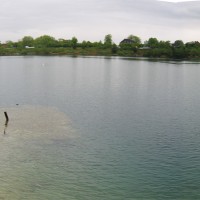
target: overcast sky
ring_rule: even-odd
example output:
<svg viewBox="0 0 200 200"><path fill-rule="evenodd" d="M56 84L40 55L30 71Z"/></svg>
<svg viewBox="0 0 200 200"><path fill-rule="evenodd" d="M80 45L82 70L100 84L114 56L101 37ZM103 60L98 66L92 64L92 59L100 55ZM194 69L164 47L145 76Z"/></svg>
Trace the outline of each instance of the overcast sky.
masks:
<svg viewBox="0 0 200 200"><path fill-rule="evenodd" d="M85 40L96 41L103 40L106 34L111 34L113 37L113 41L117 43L131 34L139 36L144 41L151 37L156 37L160 40L169 40L172 42L177 39L180 39L186 42L196 40L200 41L200 1L190 1L174 3L169 0L168 1L146 0L1 0L0 13L0 41L4 42L8 40L16 41L27 35L33 36L34 38L45 34L50 35L56 38L62 38L69 39L75 35L79 41Z"/></svg>

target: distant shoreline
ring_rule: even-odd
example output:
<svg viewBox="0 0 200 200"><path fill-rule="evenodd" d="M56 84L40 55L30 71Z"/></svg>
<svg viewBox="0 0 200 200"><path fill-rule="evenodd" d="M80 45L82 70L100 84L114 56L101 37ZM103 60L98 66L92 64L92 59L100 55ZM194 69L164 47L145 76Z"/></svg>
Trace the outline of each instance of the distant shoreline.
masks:
<svg viewBox="0 0 200 200"><path fill-rule="evenodd" d="M113 42L111 33L104 36L104 42L100 41L96 42L86 41L78 42L78 40L75 36L70 39L58 39L58 40L51 36L47 35L43 35L34 39L33 37L29 36L25 36L17 42L8 41L2 45L0 42L0 56L23 55L71 55L76 56L80 55L85 56L109 56L132 57L136 57L155 58L187 60L196 59L200 59L200 42L196 41L193 41L185 43L181 40L177 40L174 42L158 40L157 38L150 38L146 41L142 43L140 37L134 35L130 35L126 38L121 41L118 45Z"/></svg>
<svg viewBox="0 0 200 200"><path fill-rule="evenodd" d="M21 48L6 48L2 49L1 47L0 52L0 56L111 56L116 57L114 56L121 57L127 57L135 59L139 59L139 58L143 59L158 60L163 60L190 61L200 61L200 56L196 56L192 57L192 56L188 57L188 56L184 57L166 56L167 55L156 56L156 54L153 56L151 55L152 51L157 51L160 49L139 50L132 52L134 51L125 51L117 50L119 51L114 53L113 54L112 49L108 48L109 49L92 48L88 48L84 49L80 48L72 49L74 48L33 48L29 49Z"/></svg>

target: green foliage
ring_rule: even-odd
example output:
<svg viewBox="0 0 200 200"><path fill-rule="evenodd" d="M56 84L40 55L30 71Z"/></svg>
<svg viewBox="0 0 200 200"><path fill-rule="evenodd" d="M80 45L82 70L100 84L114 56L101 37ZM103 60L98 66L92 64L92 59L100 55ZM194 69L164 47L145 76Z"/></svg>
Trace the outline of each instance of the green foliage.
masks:
<svg viewBox="0 0 200 200"><path fill-rule="evenodd" d="M168 41L160 41L156 38L150 38L143 44L141 44L141 39L137 36L129 35L128 39L130 39L134 42L130 43L121 43L118 47L112 40L112 36L113 35L109 34L104 37L104 42L100 41L99 42L83 41L82 43L78 43L78 39L76 37L72 37L70 40L61 38L57 40L53 37L46 35L41 36L35 39L30 36L25 36L20 40L18 42L8 41L5 43L0 45L0 55L98 55L109 56L113 55L126 56L143 56L155 58L170 58L181 59L200 58L200 42L196 41L189 42L185 44L182 40L177 40L172 44ZM23 48L27 46L35 48Z"/></svg>
<svg viewBox="0 0 200 200"><path fill-rule="evenodd" d="M21 42L23 47L29 46L27 47L33 47L34 45L34 41L33 37L29 36L24 36L26 37L23 37Z"/></svg>
<svg viewBox="0 0 200 200"><path fill-rule="evenodd" d="M9 40L10 41L6 41L6 44L7 48L13 48L14 46L14 42L13 42Z"/></svg>
<svg viewBox="0 0 200 200"><path fill-rule="evenodd" d="M93 43L89 41L83 41L80 45L83 49L87 48L96 47L98 46L98 43Z"/></svg>
<svg viewBox="0 0 200 200"><path fill-rule="evenodd" d="M171 48L171 45L170 41L160 41L158 45L160 49L161 48Z"/></svg>
<svg viewBox="0 0 200 200"><path fill-rule="evenodd" d="M77 48L78 40L76 37L72 37L71 42L72 48L75 49Z"/></svg>
<svg viewBox="0 0 200 200"><path fill-rule="evenodd" d="M115 44L113 44L112 47L112 53L115 54L117 53L118 49L117 45Z"/></svg>
<svg viewBox="0 0 200 200"><path fill-rule="evenodd" d="M125 51L136 52L137 50L137 46L134 45L136 44L131 44L121 43L120 45L120 49L121 51Z"/></svg>
<svg viewBox="0 0 200 200"><path fill-rule="evenodd" d="M109 34L105 36L104 41L104 47L106 48L110 48L112 45L112 36L113 35Z"/></svg>
<svg viewBox="0 0 200 200"><path fill-rule="evenodd" d="M144 56L146 57L161 58L167 58L171 57L173 53L172 50L173 49L167 48L155 48L151 49L145 52Z"/></svg>
<svg viewBox="0 0 200 200"><path fill-rule="evenodd" d="M101 48L104 48L104 43L103 45L102 41L98 41L100 42L95 42L94 45L95 47L103 49Z"/></svg>
<svg viewBox="0 0 200 200"><path fill-rule="evenodd" d="M87 46L87 42L85 41L83 41L81 45L84 50Z"/></svg>
<svg viewBox="0 0 200 200"><path fill-rule="evenodd" d="M191 58L200 58L200 48L195 48L197 47L188 49L188 53L187 51L188 54L188 57Z"/></svg>
<svg viewBox="0 0 200 200"><path fill-rule="evenodd" d="M157 48L159 45L159 40L158 42L157 38L149 38L149 40L147 42L147 46L151 48Z"/></svg>
<svg viewBox="0 0 200 200"><path fill-rule="evenodd" d="M141 41L140 37L133 35L129 35L128 38L129 39L133 41L134 46L139 46L141 43Z"/></svg>
<svg viewBox="0 0 200 200"><path fill-rule="evenodd" d="M177 48L174 48L173 51L173 57L178 59L182 59L187 57L187 52L185 48L181 47Z"/></svg>
<svg viewBox="0 0 200 200"><path fill-rule="evenodd" d="M184 44L182 40L177 40L171 45L175 48L183 48L184 46Z"/></svg>
<svg viewBox="0 0 200 200"><path fill-rule="evenodd" d="M120 43L120 45L119 45L122 50L132 50L132 44Z"/></svg>
<svg viewBox="0 0 200 200"><path fill-rule="evenodd" d="M189 42L184 45L188 48L200 48L200 43L197 41L191 41L193 42Z"/></svg>
<svg viewBox="0 0 200 200"><path fill-rule="evenodd" d="M48 36L49 35L45 35L41 36L35 39L34 43L35 47L42 48L55 47L57 43L57 42L54 37Z"/></svg>
<svg viewBox="0 0 200 200"><path fill-rule="evenodd" d="M59 39L58 39L57 43L57 47L64 47L62 48L67 47L71 47L72 45L71 40L61 39L63 38Z"/></svg>

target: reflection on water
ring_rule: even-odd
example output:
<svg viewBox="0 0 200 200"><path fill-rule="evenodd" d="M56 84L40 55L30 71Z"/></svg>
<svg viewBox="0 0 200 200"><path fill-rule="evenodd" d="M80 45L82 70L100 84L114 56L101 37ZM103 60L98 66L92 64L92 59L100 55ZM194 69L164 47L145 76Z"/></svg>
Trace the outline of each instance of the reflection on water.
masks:
<svg viewBox="0 0 200 200"><path fill-rule="evenodd" d="M153 200L176 199L181 200L200 199L200 144L200 103L200 68L198 63L157 60L132 59L112 57L108 58L98 57L33 56L25 57L0 57L0 107L7 107L0 110L0 199L39 199L102 200L146 199ZM10 119L6 129L4 111L6 111ZM24 106L15 106L18 105L42 105L46 107ZM70 122L69 117L72 121L75 131ZM60 112L50 106L58 108Z"/></svg>

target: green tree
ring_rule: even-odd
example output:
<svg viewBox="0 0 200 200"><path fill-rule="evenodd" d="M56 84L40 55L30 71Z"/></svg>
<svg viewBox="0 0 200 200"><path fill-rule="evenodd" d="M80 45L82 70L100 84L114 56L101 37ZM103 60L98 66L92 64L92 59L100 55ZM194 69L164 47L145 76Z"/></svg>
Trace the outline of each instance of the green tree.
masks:
<svg viewBox="0 0 200 200"><path fill-rule="evenodd" d="M173 51L173 57L179 59L181 59L186 58L188 54L185 48L174 48Z"/></svg>
<svg viewBox="0 0 200 200"><path fill-rule="evenodd" d="M117 53L118 49L117 45L116 44L112 44L112 53L115 54Z"/></svg>
<svg viewBox="0 0 200 200"><path fill-rule="evenodd" d="M76 37L72 37L71 42L72 48L75 49L77 48L78 40Z"/></svg>
<svg viewBox="0 0 200 200"><path fill-rule="evenodd" d="M159 45L159 40L158 42L157 38L149 38L149 40L147 42L147 46L151 48L157 48Z"/></svg>
<svg viewBox="0 0 200 200"><path fill-rule="evenodd" d="M184 45L188 48L200 48L200 43L197 41L193 41L192 42L188 42Z"/></svg>
<svg viewBox="0 0 200 200"><path fill-rule="evenodd" d="M184 46L184 44L182 40L177 40L171 45L175 48L183 48Z"/></svg>
<svg viewBox="0 0 200 200"><path fill-rule="evenodd" d="M101 40L100 41L96 43L96 47L101 48L103 48L103 44Z"/></svg>
<svg viewBox="0 0 200 200"><path fill-rule="evenodd" d="M36 47L47 48L51 47L55 47L57 44L57 42L54 37L48 36L49 35L44 35L42 36L41 36L35 39L34 44Z"/></svg>
<svg viewBox="0 0 200 200"><path fill-rule="evenodd" d="M87 46L87 43L84 39L84 41L82 41L81 46L84 50Z"/></svg>
<svg viewBox="0 0 200 200"><path fill-rule="evenodd" d="M34 41L33 37L29 36L25 36L23 37L21 42L22 42L23 47L27 46L32 47L34 45Z"/></svg>
<svg viewBox="0 0 200 200"><path fill-rule="evenodd" d="M86 44L87 47L93 47L95 44L89 41L87 41Z"/></svg>
<svg viewBox="0 0 200 200"><path fill-rule="evenodd" d="M106 35L105 36L104 41L104 45L106 48L110 48L112 45L112 35L110 34Z"/></svg>
<svg viewBox="0 0 200 200"><path fill-rule="evenodd" d="M134 45L137 46L139 46L141 44L141 40L140 37L134 35L130 35L129 34L128 39L132 40Z"/></svg>
<svg viewBox="0 0 200 200"><path fill-rule="evenodd" d="M188 51L188 56L192 58L196 58L195 57L199 58L200 56L200 49L196 48L190 48Z"/></svg>
<svg viewBox="0 0 200 200"><path fill-rule="evenodd" d="M59 48L60 47L64 47L65 41L65 39L61 38L59 38L57 42Z"/></svg>
<svg viewBox="0 0 200 200"><path fill-rule="evenodd" d="M159 44L159 48L171 48L171 44L170 41L160 41Z"/></svg>
<svg viewBox="0 0 200 200"><path fill-rule="evenodd" d="M9 48L13 48L14 46L14 42L9 40L10 41L6 41L6 46Z"/></svg>
<svg viewBox="0 0 200 200"><path fill-rule="evenodd" d="M61 47L72 47L72 43L71 40L62 39L62 38L58 40L58 46Z"/></svg>

